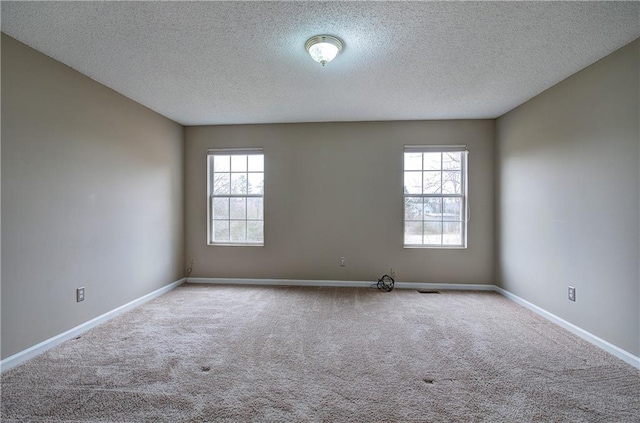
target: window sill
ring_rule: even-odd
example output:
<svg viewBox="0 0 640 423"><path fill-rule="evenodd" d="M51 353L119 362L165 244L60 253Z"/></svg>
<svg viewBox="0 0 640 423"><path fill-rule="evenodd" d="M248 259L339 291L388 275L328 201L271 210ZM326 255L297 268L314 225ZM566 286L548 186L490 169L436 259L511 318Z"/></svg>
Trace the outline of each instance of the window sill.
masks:
<svg viewBox="0 0 640 423"><path fill-rule="evenodd" d="M459 246L453 245L455 246L439 245L404 245L403 248L406 249L440 249L447 250L456 249L461 250L469 248L466 246Z"/></svg>
<svg viewBox="0 0 640 423"><path fill-rule="evenodd" d="M206 245L211 246L215 246L234 247L263 247L265 243L209 243Z"/></svg>

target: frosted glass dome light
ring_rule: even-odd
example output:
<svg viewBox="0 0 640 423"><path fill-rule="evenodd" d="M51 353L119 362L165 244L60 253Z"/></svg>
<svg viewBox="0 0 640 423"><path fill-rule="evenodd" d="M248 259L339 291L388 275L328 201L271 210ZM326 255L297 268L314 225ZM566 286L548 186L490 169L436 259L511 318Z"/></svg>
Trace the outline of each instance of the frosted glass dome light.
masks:
<svg viewBox="0 0 640 423"><path fill-rule="evenodd" d="M329 62L333 60L342 49L343 45L342 41L335 37L328 35L318 35L313 37L312 37L305 43L305 47L311 57L316 61L320 63L324 66Z"/></svg>

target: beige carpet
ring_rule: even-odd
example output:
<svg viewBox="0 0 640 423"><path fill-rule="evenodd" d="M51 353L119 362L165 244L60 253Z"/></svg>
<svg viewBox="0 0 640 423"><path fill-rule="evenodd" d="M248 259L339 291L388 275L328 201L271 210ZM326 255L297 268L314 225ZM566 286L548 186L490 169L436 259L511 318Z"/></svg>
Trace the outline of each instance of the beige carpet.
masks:
<svg viewBox="0 0 640 423"><path fill-rule="evenodd" d="M284 421L455 421L524 422L528 421L637 422L640 418L640 373L634 368L495 293L445 291L440 294L423 294L410 290L395 290L389 294L363 288L253 287L186 285L57 347L2 375L2 421L107 421L111 422Z"/></svg>

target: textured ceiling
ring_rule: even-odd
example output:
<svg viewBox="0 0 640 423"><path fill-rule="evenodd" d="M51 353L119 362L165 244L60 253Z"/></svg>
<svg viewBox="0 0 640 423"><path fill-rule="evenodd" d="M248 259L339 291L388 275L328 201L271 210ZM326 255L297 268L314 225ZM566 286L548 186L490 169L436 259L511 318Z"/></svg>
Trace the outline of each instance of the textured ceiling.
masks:
<svg viewBox="0 0 640 423"><path fill-rule="evenodd" d="M291 122L495 118L640 36L640 2L199 2L2 2L2 31L136 101L184 125ZM324 68L309 58L303 46L308 37L322 33L334 34L346 42L342 54Z"/></svg>

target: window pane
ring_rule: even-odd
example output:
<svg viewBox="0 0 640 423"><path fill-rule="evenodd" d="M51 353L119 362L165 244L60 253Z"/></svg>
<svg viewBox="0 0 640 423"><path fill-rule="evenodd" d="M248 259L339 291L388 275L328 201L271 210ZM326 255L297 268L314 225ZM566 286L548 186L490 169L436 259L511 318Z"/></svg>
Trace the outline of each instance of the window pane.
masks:
<svg viewBox="0 0 640 423"><path fill-rule="evenodd" d="M443 244L448 245L462 245L462 239L461 222L444 222Z"/></svg>
<svg viewBox="0 0 640 423"><path fill-rule="evenodd" d="M442 192L445 194L461 194L461 171L447 171L443 173L443 181Z"/></svg>
<svg viewBox="0 0 640 423"><path fill-rule="evenodd" d="M448 221L460 221L462 215L461 211L462 211L462 198L444 198L444 207L443 220Z"/></svg>
<svg viewBox="0 0 640 423"><path fill-rule="evenodd" d="M263 220L263 198L247 198L247 219L254 219Z"/></svg>
<svg viewBox="0 0 640 423"><path fill-rule="evenodd" d="M254 171L263 172L264 170L264 156L262 155L249 155L248 158L248 170L250 171Z"/></svg>
<svg viewBox="0 0 640 423"><path fill-rule="evenodd" d="M230 173L214 173L214 195L225 195L229 194L230 190Z"/></svg>
<svg viewBox="0 0 640 423"><path fill-rule="evenodd" d="M441 193L441 171L423 171L424 177L424 189L423 193L428 194L432 194Z"/></svg>
<svg viewBox="0 0 640 423"><path fill-rule="evenodd" d="M431 244L440 245L442 237L442 222L424 222L424 244Z"/></svg>
<svg viewBox="0 0 640 423"><path fill-rule="evenodd" d="M422 172L417 172L411 171L409 172L404 172L404 192L407 194L422 194Z"/></svg>
<svg viewBox="0 0 640 423"><path fill-rule="evenodd" d="M264 229L264 201L262 197L264 190L264 155L260 149L237 150L233 151L219 150L220 154L211 151L208 155L208 179L210 186L209 213L210 231L207 236L209 243L217 244L263 245Z"/></svg>
<svg viewBox="0 0 640 423"><path fill-rule="evenodd" d="M424 170L440 170L441 168L441 153L424 153Z"/></svg>
<svg viewBox="0 0 640 423"><path fill-rule="evenodd" d="M225 220L213 220L213 242L229 242L229 221Z"/></svg>
<svg viewBox="0 0 640 423"><path fill-rule="evenodd" d="M246 172L247 170L247 156L245 155L235 155L231 156L231 171L234 172Z"/></svg>
<svg viewBox="0 0 640 423"><path fill-rule="evenodd" d="M229 219L229 198L213 198L213 219Z"/></svg>
<svg viewBox="0 0 640 423"><path fill-rule="evenodd" d="M455 170L453 169L461 170L461 152L444 152L443 155L443 169L448 170Z"/></svg>
<svg viewBox="0 0 640 423"><path fill-rule="evenodd" d="M419 197L406 197L405 200L405 220L422 220L423 216L423 199Z"/></svg>
<svg viewBox="0 0 640 423"><path fill-rule="evenodd" d="M214 158L214 172L229 172L230 168L230 156L226 155L215 155Z"/></svg>
<svg viewBox="0 0 640 423"><path fill-rule="evenodd" d="M409 247L416 246L443 247L466 247L465 237L467 224L465 220L466 188L467 156L464 151L437 151L439 146L425 146L424 150L413 148L403 151L404 233L405 245ZM442 150L451 150L445 146Z"/></svg>
<svg viewBox="0 0 640 423"><path fill-rule="evenodd" d="M442 220L442 198L425 198L425 205L424 210L425 216L425 220L434 221L438 221Z"/></svg>
<svg viewBox="0 0 640 423"><path fill-rule="evenodd" d="M230 238L231 242L246 242L246 221L242 220L243 221L233 221L233 219L230 223Z"/></svg>
<svg viewBox="0 0 640 423"><path fill-rule="evenodd" d="M246 198L230 198L230 219L246 219Z"/></svg>
<svg viewBox="0 0 640 423"><path fill-rule="evenodd" d="M247 242L263 242L263 221L248 221L247 224Z"/></svg>
<svg viewBox="0 0 640 423"><path fill-rule="evenodd" d="M404 244L422 244L422 222L405 222L404 235Z"/></svg>
<svg viewBox="0 0 640 423"><path fill-rule="evenodd" d="M231 194L247 194L247 173L231 173Z"/></svg>
<svg viewBox="0 0 640 423"><path fill-rule="evenodd" d="M422 170L422 153L404 153L404 170Z"/></svg>
<svg viewBox="0 0 640 423"><path fill-rule="evenodd" d="M263 194L264 188L264 173L248 173L248 194Z"/></svg>

